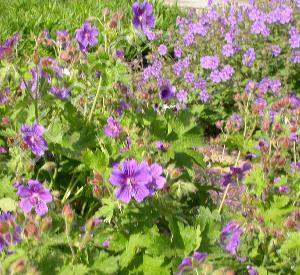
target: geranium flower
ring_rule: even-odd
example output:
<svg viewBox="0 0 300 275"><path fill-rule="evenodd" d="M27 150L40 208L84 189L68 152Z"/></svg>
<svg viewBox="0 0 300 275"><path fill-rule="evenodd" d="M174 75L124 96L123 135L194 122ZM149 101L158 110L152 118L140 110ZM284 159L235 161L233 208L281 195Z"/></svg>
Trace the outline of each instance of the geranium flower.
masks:
<svg viewBox="0 0 300 275"><path fill-rule="evenodd" d="M43 136L43 135L45 131L44 127L36 123L34 123L31 128L28 124L24 124L21 129L21 132L23 136L24 143L31 148L33 154L37 156L43 156L45 151L48 149L48 145L46 141Z"/></svg>
<svg viewBox="0 0 300 275"><path fill-rule="evenodd" d="M113 165L112 173L109 179L111 184L118 187L115 193L116 197L127 204L133 198L138 202L142 202L150 193L147 185L151 182L152 178L149 173L148 167L145 163L139 164L137 160L131 159L133 160L126 160L119 165Z"/></svg>
<svg viewBox="0 0 300 275"><path fill-rule="evenodd" d="M107 119L107 125L104 129L104 134L115 139L116 138L120 135L122 131L121 129L120 122L116 120L111 116Z"/></svg>
<svg viewBox="0 0 300 275"><path fill-rule="evenodd" d="M133 10L134 16L132 22L134 27L138 29L142 29L144 33L145 31L155 27L155 18L153 14L153 9L152 5L147 2L143 2L143 4L141 4L137 2L135 2L132 7L132 12Z"/></svg>
<svg viewBox="0 0 300 275"><path fill-rule="evenodd" d="M28 186L24 186L20 184L19 184L17 188L18 188L17 195L21 198L20 205L20 206L26 214L30 212L34 208L36 212L39 216L41 216L45 215L48 211L47 203L51 203L53 199L51 194L50 191L42 186L41 183L36 180L29 180L28 182Z"/></svg>
<svg viewBox="0 0 300 275"><path fill-rule="evenodd" d="M96 27L92 27L90 22L88 21L86 21L81 28L76 31L76 41L77 41L79 45L81 50L87 50L88 47L92 47L96 45L98 42L98 38L97 40L98 35L98 31Z"/></svg>

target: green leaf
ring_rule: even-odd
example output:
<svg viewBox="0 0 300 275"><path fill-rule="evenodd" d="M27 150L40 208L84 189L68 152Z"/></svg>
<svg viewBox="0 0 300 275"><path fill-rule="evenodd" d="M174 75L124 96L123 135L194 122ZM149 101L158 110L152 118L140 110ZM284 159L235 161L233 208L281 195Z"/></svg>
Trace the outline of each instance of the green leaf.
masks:
<svg viewBox="0 0 300 275"><path fill-rule="evenodd" d="M158 274L170 274L170 270L169 266L163 265L164 263L164 257L163 255L159 257L153 257L146 255L144 255L143 259L143 263L141 268L143 272L143 274L147 275Z"/></svg>
<svg viewBox="0 0 300 275"><path fill-rule="evenodd" d="M201 237L201 232L199 224L197 227L189 226L184 226L181 222L179 225L180 232L184 245L184 254L187 255L199 248L201 243L202 238Z"/></svg>
<svg viewBox="0 0 300 275"><path fill-rule="evenodd" d="M117 208L118 207L118 203L116 200L112 200L107 198L103 198L102 201L103 205L95 214L95 216L104 217L105 217L106 221L110 222L114 214L114 212Z"/></svg>
<svg viewBox="0 0 300 275"><path fill-rule="evenodd" d="M97 150L94 152L92 152L92 151L88 149L82 153L82 155L81 162L85 164L87 168L100 172L101 172L104 170L105 170L109 163L109 157L105 153L98 150Z"/></svg>
<svg viewBox="0 0 300 275"><path fill-rule="evenodd" d="M261 166L255 166L250 172L248 176L244 179L244 184L253 186L253 192L254 192L256 196L260 196L265 188L266 188L267 184L264 178L264 174Z"/></svg>
<svg viewBox="0 0 300 275"><path fill-rule="evenodd" d="M108 253L104 252L101 252L99 256L96 259L96 260L91 268L99 271L102 273L107 274L113 274L117 272L119 268L118 263L118 257L116 256L109 256Z"/></svg>
<svg viewBox="0 0 300 275"><path fill-rule="evenodd" d="M81 275L88 274L90 269L86 266L82 264L74 264L70 263L69 265L65 266L60 270L58 274L61 275Z"/></svg>
<svg viewBox="0 0 300 275"><path fill-rule="evenodd" d="M123 268L127 267L136 255L138 253L138 249L143 248L145 248L149 246L150 240L149 235L136 234L132 234L134 235L131 235L126 247L125 251L121 254L119 262L120 266Z"/></svg>
<svg viewBox="0 0 300 275"><path fill-rule="evenodd" d="M4 198L0 199L0 208L3 212L8 211L15 211L17 207L17 202L14 200L10 198Z"/></svg>

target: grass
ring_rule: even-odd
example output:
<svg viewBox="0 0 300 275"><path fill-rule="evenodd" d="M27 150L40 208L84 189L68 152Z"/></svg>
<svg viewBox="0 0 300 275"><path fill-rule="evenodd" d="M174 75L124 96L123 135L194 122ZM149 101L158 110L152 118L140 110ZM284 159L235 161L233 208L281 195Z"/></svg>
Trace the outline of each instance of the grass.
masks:
<svg viewBox="0 0 300 275"><path fill-rule="evenodd" d="M75 30L90 16L101 16L103 8L108 7L113 13L121 9L125 14L125 25L129 26L132 16L131 12L132 0L119 0L115 1L107 0L11 0L9 1L0 1L0 41L4 41L9 36L18 31L22 33L23 40L32 40L35 35L46 29L54 36L57 30L65 29L74 33ZM155 13L157 16L157 28L165 30L171 25L175 25L176 16L183 12L177 7L167 7L158 1L151 1L155 9Z"/></svg>

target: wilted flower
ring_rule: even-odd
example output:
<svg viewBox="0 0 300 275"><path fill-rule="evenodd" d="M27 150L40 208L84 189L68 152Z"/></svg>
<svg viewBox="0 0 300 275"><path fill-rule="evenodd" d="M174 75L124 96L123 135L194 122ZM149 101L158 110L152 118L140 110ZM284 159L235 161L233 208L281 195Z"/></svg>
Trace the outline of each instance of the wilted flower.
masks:
<svg viewBox="0 0 300 275"><path fill-rule="evenodd" d="M121 127L120 122L116 120L111 116L107 119L107 125L104 129L104 131L105 135L109 136L115 139L116 138L120 135L122 131Z"/></svg>
<svg viewBox="0 0 300 275"><path fill-rule="evenodd" d="M43 136L43 135L45 131L44 127L36 123L34 123L31 128L28 124L24 124L21 129L21 132L23 136L24 143L31 148L33 154L37 155L38 156L43 156L45 151L48 149L48 145L46 141Z"/></svg>
<svg viewBox="0 0 300 275"><path fill-rule="evenodd" d="M19 185L18 188L17 195L21 198L20 205L20 206L26 214L30 212L34 208L36 212L39 216L41 216L45 215L48 211L47 203L51 203L53 199L51 194L49 190L48 189L43 187L37 180L29 180L28 182L28 186Z"/></svg>
<svg viewBox="0 0 300 275"><path fill-rule="evenodd" d="M98 38L97 40L98 35L98 31L96 27L92 27L90 22L88 21L86 21L80 29L77 29L76 34L76 39L79 45L81 50L86 50L89 48L87 47L92 47L96 45L98 42Z"/></svg>

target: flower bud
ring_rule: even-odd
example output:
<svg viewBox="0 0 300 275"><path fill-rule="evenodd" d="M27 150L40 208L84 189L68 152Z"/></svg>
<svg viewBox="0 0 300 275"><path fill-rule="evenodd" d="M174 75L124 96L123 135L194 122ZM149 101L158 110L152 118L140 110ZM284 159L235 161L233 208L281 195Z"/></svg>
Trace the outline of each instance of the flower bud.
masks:
<svg viewBox="0 0 300 275"><path fill-rule="evenodd" d="M9 117L5 116L7 117L2 117L1 121L1 125L4 126L8 126L10 124L10 120Z"/></svg>
<svg viewBox="0 0 300 275"><path fill-rule="evenodd" d="M46 217L42 219L41 226L41 231L44 232L48 230L52 224L52 218L50 217Z"/></svg>
<svg viewBox="0 0 300 275"><path fill-rule="evenodd" d="M90 231L94 231L96 225L95 218L90 218L87 222L85 226L86 230L92 232Z"/></svg>
<svg viewBox="0 0 300 275"><path fill-rule="evenodd" d="M25 271L26 267L25 261L23 260L18 260L14 262L11 266L11 272L12 274L21 273Z"/></svg>
<svg viewBox="0 0 300 275"><path fill-rule="evenodd" d="M15 215L15 219L17 224L23 224L23 223L25 219L25 217L23 213L19 212L18 211Z"/></svg>
<svg viewBox="0 0 300 275"><path fill-rule="evenodd" d="M73 222L75 215L75 213L71 206L68 204L63 207L62 214L67 223L71 224Z"/></svg>
<svg viewBox="0 0 300 275"><path fill-rule="evenodd" d="M40 60L39 54L38 54L37 50L34 50L33 56L33 60L34 64L37 64L35 65L39 64Z"/></svg>
<svg viewBox="0 0 300 275"><path fill-rule="evenodd" d="M0 233L3 234L7 233L9 230L9 224L8 223L4 221L0 221Z"/></svg>
<svg viewBox="0 0 300 275"><path fill-rule="evenodd" d="M110 12L111 11L107 8L104 8L102 11L102 15L105 16L109 16Z"/></svg>
<svg viewBox="0 0 300 275"><path fill-rule="evenodd" d="M37 224L31 223L30 223L26 225L25 228L25 234L27 237L36 236L38 235L38 229L36 225Z"/></svg>

